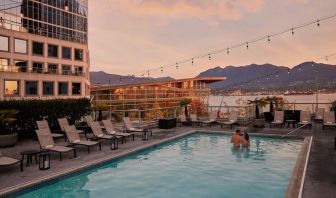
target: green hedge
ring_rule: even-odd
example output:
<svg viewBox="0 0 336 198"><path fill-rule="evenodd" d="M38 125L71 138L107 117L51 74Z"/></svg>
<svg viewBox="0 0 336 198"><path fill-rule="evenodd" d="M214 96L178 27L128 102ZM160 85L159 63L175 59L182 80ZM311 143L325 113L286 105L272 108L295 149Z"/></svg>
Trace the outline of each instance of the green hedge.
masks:
<svg viewBox="0 0 336 198"><path fill-rule="evenodd" d="M0 109L15 109L19 111L17 115L17 120L12 127L19 133L20 137L30 137L35 136L36 122L38 120L42 120L44 116L48 120L50 128L53 129L58 128L57 118L61 118L66 116L71 124L80 119L81 117L90 113L90 103L89 99L84 98L80 99L64 99L42 100L38 99L30 100L8 100L0 101Z"/></svg>

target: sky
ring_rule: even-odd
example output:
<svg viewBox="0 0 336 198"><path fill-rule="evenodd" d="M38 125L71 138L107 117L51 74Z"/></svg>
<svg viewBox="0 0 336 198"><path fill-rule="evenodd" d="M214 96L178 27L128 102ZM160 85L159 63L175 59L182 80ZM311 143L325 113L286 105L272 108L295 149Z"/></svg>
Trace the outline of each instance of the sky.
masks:
<svg viewBox="0 0 336 198"><path fill-rule="evenodd" d="M178 69L174 66L168 68L164 66L173 65L178 62L249 41L303 24L336 14L336 0L331 0L89 0L89 45L91 65L91 71L103 71L114 74L139 76L149 70L163 66L163 72L159 69L150 72L150 77L157 77L170 76L176 78L187 78L196 76L201 72L217 66L223 67L231 65L236 66L241 66L254 63L259 64L270 63L275 65L292 67L303 62L315 60L336 52L336 18L321 22L319 27L315 24L305 28L295 30L294 35L288 33L272 38L270 44L266 40L250 44L247 50L245 46L230 51L228 56L226 52L212 55L210 60L206 57L185 63L179 65ZM336 56L335 56L318 62L336 64Z"/></svg>

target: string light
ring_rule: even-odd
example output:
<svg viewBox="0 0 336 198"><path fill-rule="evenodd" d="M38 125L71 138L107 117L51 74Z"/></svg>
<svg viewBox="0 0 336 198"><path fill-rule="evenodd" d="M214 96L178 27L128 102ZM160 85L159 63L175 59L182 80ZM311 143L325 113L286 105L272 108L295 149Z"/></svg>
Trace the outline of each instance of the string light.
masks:
<svg viewBox="0 0 336 198"><path fill-rule="evenodd" d="M326 56L326 61L328 61L328 56Z"/></svg>
<svg viewBox="0 0 336 198"><path fill-rule="evenodd" d="M209 52L208 56L209 60L211 60L211 56Z"/></svg>
<svg viewBox="0 0 336 198"><path fill-rule="evenodd" d="M163 73L163 67L161 67L161 73Z"/></svg>
<svg viewBox="0 0 336 198"><path fill-rule="evenodd" d="M176 68L178 71L178 67L179 67L177 62L176 64Z"/></svg>
<svg viewBox="0 0 336 198"><path fill-rule="evenodd" d="M279 36L288 32L289 32L293 35L295 34L295 30L304 28L310 26L314 24L320 27L320 22L336 18L336 14L321 18L320 18L311 22L308 22L300 25L294 26L286 30L283 30L276 33L271 34L249 41L234 45L231 46L223 49L214 51L214 52L203 55L200 55L192 58L191 61L192 65L194 65L194 60L199 59L210 56L210 61L212 55L219 53L225 52L226 50L227 55L229 55L231 50L235 48L239 48L245 45L247 50L249 48L249 44L258 42L265 39L265 37L270 44L271 40L271 37ZM187 63L191 59L185 59L187 60L178 61L179 64ZM159 68L150 69L150 71L156 71L161 69L161 65ZM166 67L170 67L175 65L175 62L174 64L163 66Z"/></svg>
<svg viewBox="0 0 336 198"><path fill-rule="evenodd" d="M290 70L289 67L287 73L290 74Z"/></svg>

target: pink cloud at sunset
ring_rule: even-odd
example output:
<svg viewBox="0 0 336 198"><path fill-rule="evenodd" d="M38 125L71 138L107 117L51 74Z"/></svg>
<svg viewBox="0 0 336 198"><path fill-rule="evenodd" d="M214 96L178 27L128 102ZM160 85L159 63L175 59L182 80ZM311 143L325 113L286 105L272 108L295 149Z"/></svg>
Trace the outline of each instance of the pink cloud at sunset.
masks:
<svg viewBox="0 0 336 198"><path fill-rule="evenodd" d="M199 55L208 53L213 50L220 49L276 32L323 17L335 14L336 2L332 0L318 1L308 0L179 0L101 0L97 1L90 1L89 26L89 45L91 57L91 70L103 70L107 72L126 75L138 73L145 70L155 68ZM153 73L154 76L192 77L205 70L216 66L239 65L268 63L292 67L304 61L309 61L316 57L335 52L336 40L332 38L336 33L336 19L321 23L320 29L315 26L296 31L294 37L290 34L272 38L271 44L264 42L251 45L249 49L234 49L229 57L225 53L213 56L211 62L206 59L196 61L191 70L191 64L182 65L179 71L170 69L162 73ZM330 64L334 60L330 59Z"/></svg>

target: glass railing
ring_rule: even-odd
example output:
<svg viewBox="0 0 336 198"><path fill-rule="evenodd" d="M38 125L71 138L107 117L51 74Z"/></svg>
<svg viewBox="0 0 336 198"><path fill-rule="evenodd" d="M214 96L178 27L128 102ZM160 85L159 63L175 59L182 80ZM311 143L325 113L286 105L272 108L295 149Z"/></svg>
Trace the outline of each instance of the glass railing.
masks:
<svg viewBox="0 0 336 198"><path fill-rule="evenodd" d="M49 69L33 67L34 68L27 69L27 67L13 66L0 66L0 72L4 72L21 73L19 72L26 73L30 73L49 74L61 75L80 76L85 76L85 73L83 72L69 70L65 70Z"/></svg>

